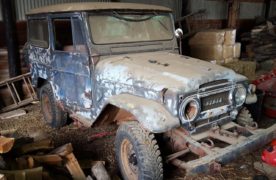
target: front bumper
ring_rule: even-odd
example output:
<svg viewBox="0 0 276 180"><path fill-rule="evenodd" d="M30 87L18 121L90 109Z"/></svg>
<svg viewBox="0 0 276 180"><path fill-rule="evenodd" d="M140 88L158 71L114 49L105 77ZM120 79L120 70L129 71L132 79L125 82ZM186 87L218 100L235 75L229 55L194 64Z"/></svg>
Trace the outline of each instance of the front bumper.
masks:
<svg viewBox="0 0 276 180"><path fill-rule="evenodd" d="M186 170L187 175L188 174L208 173L221 170L219 165L228 163L233 160L242 155L250 152L264 146L274 138L276 138L276 124L266 129L257 129L255 130L242 127L232 122L231 122L219 128L210 130L196 135L188 136L182 136L188 144L188 151L198 155L200 158L190 161L186 162L179 159L179 157L173 159L169 162L176 166ZM229 144L231 144L223 148L212 147L205 144L200 141L207 138L217 139ZM237 129L241 134L237 135L238 134L232 132L233 129Z"/></svg>

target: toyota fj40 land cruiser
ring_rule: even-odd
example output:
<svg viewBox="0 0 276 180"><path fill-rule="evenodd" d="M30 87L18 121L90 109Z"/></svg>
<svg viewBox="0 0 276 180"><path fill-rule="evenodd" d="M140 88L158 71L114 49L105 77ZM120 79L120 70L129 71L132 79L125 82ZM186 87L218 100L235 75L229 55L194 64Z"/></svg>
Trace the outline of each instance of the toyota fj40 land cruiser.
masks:
<svg viewBox="0 0 276 180"><path fill-rule="evenodd" d="M164 162L183 168L189 173L207 172L213 170L219 170L220 164L228 162L242 153L264 144L275 136L276 125L264 130L257 128L248 111L242 107L244 103L252 103L256 102L255 87L247 83L247 79L231 70L208 62L178 54L177 37L181 35L181 30L175 31L171 9L159 6L122 3L78 3L74 4L64 4L44 7L33 10L27 14L28 26L28 41L26 45L26 58L30 64L33 86L37 88L43 114L47 123L54 127L60 127L66 124L67 115L87 126L98 126L116 122L119 126L117 131L115 143L116 155L122 175L125 179L163 179L163 163L159 149L167 149L170 155L162 154ZM188 153L196 154L198 158L189 161L182 159ZM224 143L224 147L215 146L217 141Z"/></svg>

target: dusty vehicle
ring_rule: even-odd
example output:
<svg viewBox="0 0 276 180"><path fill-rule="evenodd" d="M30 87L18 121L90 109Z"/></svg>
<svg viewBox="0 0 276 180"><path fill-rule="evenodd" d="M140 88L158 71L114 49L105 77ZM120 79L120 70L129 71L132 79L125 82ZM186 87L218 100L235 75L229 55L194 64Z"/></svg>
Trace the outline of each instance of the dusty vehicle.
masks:
<svg viewBox="0 0 276 180"><path fill-rule="evenodd" d="M254 103L256 99L254 86L247 83L247 79L231 70L208 62L178 54L177 37L182 35L180 30L175 31L171 10L164 7L150 5L119 3L78 3L76 4L66 4L44 7L32 10L27 16L28 24L28 41L25 48L27 52L26 56L31 68L33 86L37 88L41 103L42 112L47 123L54 127L60 127L66 124L68 116L87 126L97 126L115 123L119 125L115 142L116 155L122 175L125 179L163 179L163 161L185 169L189 173L207 172L220 169L220 163L226 163L242 153L264 144L274 136L275 126L265 130L258 129L247 110L242 108L244 103ZM189 153L194 153L198 158L189 161L183 159ZM217 141L223 142L226 146L222 147L216 146ZM166 153L160 153L160 149L166 149Z"/></svg>

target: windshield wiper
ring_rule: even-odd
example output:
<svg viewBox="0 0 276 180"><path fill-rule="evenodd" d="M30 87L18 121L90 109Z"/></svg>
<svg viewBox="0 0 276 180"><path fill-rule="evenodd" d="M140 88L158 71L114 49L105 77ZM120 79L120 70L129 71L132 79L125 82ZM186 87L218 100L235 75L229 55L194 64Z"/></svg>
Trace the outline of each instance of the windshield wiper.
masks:
<svg viewBox="0 0 276 180"><path fill-rule="evenodd" d="M119 19L121 19L127 21L131 21L136 22L145 21L151 19L153 16L154 15L150 16L149 16L145 18L136 19L130 18L125 17L119 14L115 11L113 11L113 16Z"/></svg>

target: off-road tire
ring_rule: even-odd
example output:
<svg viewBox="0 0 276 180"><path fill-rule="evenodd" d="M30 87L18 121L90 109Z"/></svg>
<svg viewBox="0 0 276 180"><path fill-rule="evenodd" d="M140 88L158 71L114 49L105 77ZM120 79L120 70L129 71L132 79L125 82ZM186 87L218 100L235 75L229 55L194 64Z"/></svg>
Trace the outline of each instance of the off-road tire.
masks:
<svg viewBox="0 0 276 180"><path fill-rule="evenodd" d="M249 110L245 107L243 107L239 112L239 113L236 120L239 125L244 126L253 126L254 124L254 119L253 119L251 114Z"/></svg>
<svg viewBox="0 0 276 180"><path fill-rule="evenodd" d="M47 124L54 128L59 128L63 126L67 123L67 113L61 110L56 104L56 103L51 85L49 83L45 83L40 89L39 95L41 104L41 109L45 120Z"/></svg>
<svg viewBox="0 0 276 180"><path fill-rule="evenodd" d="M126 180L130 179L149 180L159 180L163 179L163 168L162 159L160 153L159 147L155 139L154 135L141 127L138 122L132 121L121 124L117 131L115 142L116 158L120 168L122 176ZM125 171L127 162L123 162L124 157L122 157L122 150L124 142L128 142L127 141L131 143L134 152L137 160L137 166L138 172L135 178L128 176L126 170Z"/></svg>

